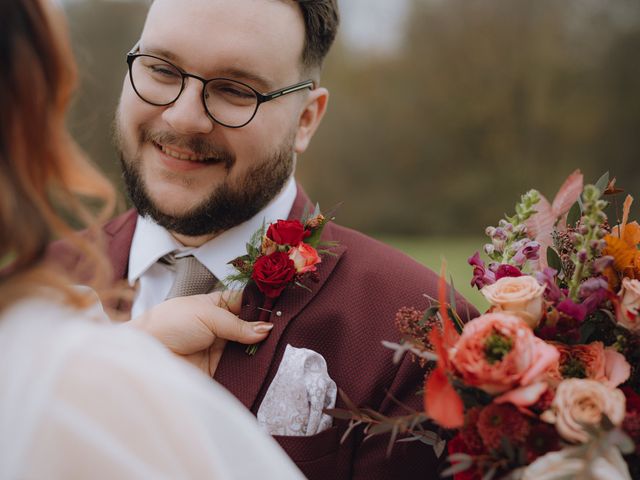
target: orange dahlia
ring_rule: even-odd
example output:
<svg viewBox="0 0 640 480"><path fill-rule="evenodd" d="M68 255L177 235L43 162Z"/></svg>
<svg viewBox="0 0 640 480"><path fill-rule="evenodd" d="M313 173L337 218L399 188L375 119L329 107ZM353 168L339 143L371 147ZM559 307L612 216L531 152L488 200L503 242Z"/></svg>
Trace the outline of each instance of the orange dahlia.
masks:
<svg viewBox="0 0 640 480"><path fill-rule="evenodd" d="M619 275L630 278L640 279L640 251L637 246L640 245L640 226L636 221L628 223L629 210L633 200L632 196L627 196L624 203L623 218L621 224L613 228L611 234L605 236L606 246L602 254L613 257L613 268L616 272L608 272L608 277L611 285L617 287L619 283Z"/></svg>

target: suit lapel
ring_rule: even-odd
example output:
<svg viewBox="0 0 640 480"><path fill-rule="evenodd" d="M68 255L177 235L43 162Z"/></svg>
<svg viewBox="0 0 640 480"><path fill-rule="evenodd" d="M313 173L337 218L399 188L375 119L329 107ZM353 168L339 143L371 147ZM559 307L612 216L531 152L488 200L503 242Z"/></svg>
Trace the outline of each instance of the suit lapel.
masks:
<svg viewBox="0 0 640 480"><path fill-rule="evenodd" d="M276 301L267 320L274 323L274 328L253 357L245 353L246 346L235 343L228 343L214 378L234 394L247 408L257 410L256 400L262 389L273 363L280 360L276 355L280 340L289 325L321 289L339 262L341 256L346 250L345 246L339 245L331 249L332 255L323 255L314 279L307 281L308 290L294 285L289 286ZM265 298L252 282L244 291L241 318L248 321L257 320ZM299 192L289 217L291 219L300 219L304 210L310 211L311 204L302 190L298 186ZM331 224L328 224L323 233L323 241L332 241Z"/></svg>
<svg viewBox="0 0 640 480"><path fill-rule="evenodd" d="M130 249L137 221L137 211L131 210L105 225L104 229L106 240L106 253L111 263L113 270L114 283L117 284L127 279ZM123 316L130 317L132 302L129 298L118 298L111 301L107 301L105 307L116 312L115 317Z"/></svg>

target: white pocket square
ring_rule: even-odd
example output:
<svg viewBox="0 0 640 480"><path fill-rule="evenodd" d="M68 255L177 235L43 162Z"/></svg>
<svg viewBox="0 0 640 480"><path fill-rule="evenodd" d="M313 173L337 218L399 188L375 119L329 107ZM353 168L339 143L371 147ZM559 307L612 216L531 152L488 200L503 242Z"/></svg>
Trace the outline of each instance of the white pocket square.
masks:
<svg viewBox="0 0 640 480"><path fill-rule="evenodd" d="M337 394L337 388L335 382L329 377L325 359L315 351L303 348L297 348L287 345L282 361L258 411L257 416L258 422L263 429L272 435L301 436L312 436L332 426L332 417L322 412L324 408L334 408Z"/></svg>

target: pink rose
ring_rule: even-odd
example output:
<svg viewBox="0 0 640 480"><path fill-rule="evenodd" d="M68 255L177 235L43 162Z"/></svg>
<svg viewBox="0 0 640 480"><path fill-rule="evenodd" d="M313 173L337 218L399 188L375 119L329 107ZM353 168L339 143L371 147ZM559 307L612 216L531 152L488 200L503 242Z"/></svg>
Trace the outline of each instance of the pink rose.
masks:
<svg viewBox="0 0 640 480"><path fill-rule="evenodd" d="M450 359L456 371L467 385L477 387L492 395L508 392L511 396L500 401L508 401L517 405L532 405L546 389L547 385L541 379L548 370L555 368L559 358L557 349L536 337L530 327L518 317L512 314L495 312L483 315L466 324L459 340L450 351ZM521 388L526 389L526 396Z"/></svg>
<svg viewBox="0 0 640 480"><path fill-rule="evenodd" d="M293 261L298 274L302 274L308 272L316 271L317 269L316 265L322 261L316 249L309 245L301 242L297 247L291 248L289 252L289 258Z"/></svg>
<svg viewBox="0 0 640 480"><path fill-rule="evenodd" d="M549 423L555 424L559 434L567 441L579 443L584 443L590 438L584 426L598 427L605 414L615 426L620 426L626 414L626 401L624 393L619 389L609 387L595 380L581 379L573 379L563 380L558 387L550 409L542 414L541 419Z"/></svg>
<svg viewBox="0 0 640 480"><path fill-rule="evenodd" d="M539 284L535 278L527 275L516 277L502 277L493 284L484 286L481 291L491 305L495 306L495 310L507 312L516 315L526 322L532 328L536 328L543 316L544 312L543 294L545 290L545 286Z"/></svg>
<svg viewBox="0 0 640 480"><path fill-rule="evenodd" d="M640 332L640 281L636 279L623 278L622 287L618 295L620 300L617 309L617 320L620 325L632 332Z"/></svg>

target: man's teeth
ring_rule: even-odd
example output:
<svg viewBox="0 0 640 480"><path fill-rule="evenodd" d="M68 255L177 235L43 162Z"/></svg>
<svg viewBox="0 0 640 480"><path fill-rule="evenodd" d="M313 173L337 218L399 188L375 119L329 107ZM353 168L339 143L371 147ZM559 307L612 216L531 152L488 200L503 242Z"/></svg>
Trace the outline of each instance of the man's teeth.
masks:
<svg viewBox="0 0 640 480"><path fill-rule="evenodd" d="M172 150L164 146L160 146L162 152L168 155L180 160L191 161L202 161L207 160L207 156L198 156L190 155Z"/></svg>

